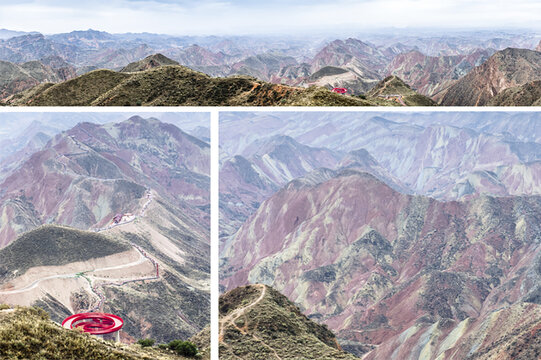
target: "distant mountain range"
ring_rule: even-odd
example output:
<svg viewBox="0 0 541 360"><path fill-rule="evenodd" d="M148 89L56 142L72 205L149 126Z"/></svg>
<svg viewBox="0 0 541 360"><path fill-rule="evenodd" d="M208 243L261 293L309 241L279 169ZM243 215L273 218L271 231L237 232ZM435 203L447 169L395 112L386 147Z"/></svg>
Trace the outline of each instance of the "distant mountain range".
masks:
<svg viewBox="0 0 541 360"><path fill-rule="evenodd" d="M192 106L368 106L381 105L385 106L434 105L433 101L414 92L398 78L393 78L392 85L382 85L393 89L393 96L385 96L375 93L360 97L343 95L334 93L323 87L302 88L269 83L246 76L232 76L225 78L214 78L180 65L161 54L157 54L128 65L118 72L110 70L95 70L67 81L56 84L50 83L43 83L9 97L5 101L8 105L27 106L154 106L160 105L173 106L179 105ZM404 95L404 101L400 102L395 100L401 100Z"/></svg>
<svg viewBox="0 0 541 360"><path fill-rule="evenodd" d="M4 80L0 81L1 97L4 98L33 86L36 82L58 82L93 70L104 69L119 71L130 64L159 53L170 59L166 63L174 62L213 77L247 75L266 82L297 87L320 86L328 88L346 88L349 94L364 96L381 81L391 75L399 77L415 91L443 105L488 105L488 98L484 94L480 102L473 101L475 90L471 87L479 82L507 84L484 90L493 96L509 87L527 87L504 93L490 105L533 105L538 99L535 85L529 83L539 80L538 60L530 56L518 76L512 66L489 76L479 68L490 61L498 64L498 59L511 64L518 60L504 54L505 48L535 51L539 40L538 35L527 33L518 34L501 32L474 32L436 37L417 36L365 35L366 39L288 39L275 37L179 37L151 34L113 34L92 30L45 36L37 33L20 34L5 32L5 38L0 40L0 60L12 63L9 70L6 65ZM15 67L30 61L40 61L44 67L59 68L48 63L49 58L61 59L65 64L61 77L27 75L28 79L22 79ZM465 78L473 70L477 79ZM267 103L274 103L273 95L269 93ZM521 100L519 93L533 100ZM515 79L506 82L501 77Z"/></svg>

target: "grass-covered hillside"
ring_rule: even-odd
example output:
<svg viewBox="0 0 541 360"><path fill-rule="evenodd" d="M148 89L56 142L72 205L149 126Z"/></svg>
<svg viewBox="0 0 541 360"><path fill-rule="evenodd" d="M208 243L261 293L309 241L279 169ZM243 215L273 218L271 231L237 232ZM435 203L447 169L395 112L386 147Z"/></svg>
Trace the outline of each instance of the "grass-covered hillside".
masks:
<svg viewBox="0 0 541 360"><path fill-rule="evenodd" d="M211 77L205 74L179 65L162 55L158 54L126 66L120 73L110 70L95 70L70 80L55 84L40 85L15 95L7 100L5 104L19 106L185 106L369 106L373 105L396 106L395 102L385 100L377 96L356 97L337 94L323 87L314 86L307 88L302 88L270 83L247 76L234 76L222 78ZM408 93L407 105L424 105L425 99L415 99Z"/></svg>
<svg viewBox="0 0 541 360"><path fill-rule="evenodd" d="M130 250L131 246L100 234L57 225L43 225L22 235L8 246L0 250L0 281L14 274L24 274L29 268L39 266L53 266L64 265L69 263L103 257Z"/></svg>
<svg viewBox="0 0 541 360"><path fill-rule="evenodd" d="M188 359L201 358L201 356L189 357L180 356L169 349L161 349L157 346L151 347L143 347L137 344L131 345L126 345L104 341L83 333L73 330L68 330L49 320L47 313L40 309L23 307L11 308L5 305L0 305L0 358L14 360L65 360L69 359L86 360L153 360Z"/></svg>
<svg viewBox="0 0 541 360"><path fill-rule="evenodd" d="M258 284L241 287L232 290L220 297L220 359L267 359L271 358L288 359L356 359L356 357L341 350L334 335L326 326L320 325L307 318L296 306L283 295L270 287Z"/></svg>
<svg viewBox="0 0 541 360"><path fill-rule="evenodd" d="M397 76L388 76L369 91L367 95L372 98L377 99L381 102L382 101L387 102L391 101L408 106L433 106L437 104L431 99L414 91L411 87L404 82Z"/></svg>

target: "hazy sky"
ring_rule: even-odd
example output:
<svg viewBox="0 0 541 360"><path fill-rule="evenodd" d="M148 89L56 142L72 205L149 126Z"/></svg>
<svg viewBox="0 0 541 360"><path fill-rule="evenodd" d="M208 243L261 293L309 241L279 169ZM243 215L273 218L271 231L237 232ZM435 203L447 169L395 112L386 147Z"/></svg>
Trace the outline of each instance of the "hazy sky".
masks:
<svg viewBox="0 0 541 360"><path fill-rule="evenodd" d="M14 112L0 113L0 141L17 137L33 122L37 122L59 130L65 130L70 128L81 122L105 123L123 121L135 115L145 118L153 117L159 119L160 121L170 123L175 125L188 133L200 127L210 128L210 114L206 112L183 113L173 112L157 112L147 113L139 111L127 111L125 112L80 112L76 113L70 112ZM0 147L0 155L2 150Z"/></svg>
<svg viewBox="0 0 541 360"><path fill-rule="evenodd" d="M0 0L0 27L15 30L55 33L92 28L115 33L126 32L149 32L179 35L264 34L284 34L342 32L393 27L400 28L423 27L499 29L510 27L541 29L541 1L537 0L334 0L303 0L297 1L275 0L244 0L234 1L206 0L195 1L177 0L24 0L12 1Z"/></svg>

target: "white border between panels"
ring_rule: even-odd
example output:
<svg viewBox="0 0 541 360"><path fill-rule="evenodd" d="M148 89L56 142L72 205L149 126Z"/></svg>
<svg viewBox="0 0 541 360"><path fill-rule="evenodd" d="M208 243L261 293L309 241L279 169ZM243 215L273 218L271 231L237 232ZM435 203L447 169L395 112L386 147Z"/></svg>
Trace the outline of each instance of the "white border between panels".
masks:
<svg viewBox="0 0 541 360"><path fill-rule="evenodd" d="M210 323L211 335L210 344L211 360L219 360L219 263L219 111L212 111L210 114L210 137L211 141L210 162L210 194L211 204L210 208L211 222L210 235L211 233L211 263L210 285L211 295L210 293L211 307L210 311L211 319Z"/></svg>

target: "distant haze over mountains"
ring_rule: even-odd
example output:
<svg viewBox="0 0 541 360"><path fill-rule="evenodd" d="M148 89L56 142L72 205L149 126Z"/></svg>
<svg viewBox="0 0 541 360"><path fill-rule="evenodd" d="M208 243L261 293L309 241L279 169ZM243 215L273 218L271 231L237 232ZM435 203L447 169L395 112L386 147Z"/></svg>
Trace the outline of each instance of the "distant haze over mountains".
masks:
<svg viewBox="0 0 541 360"><path fill-rule="evenodd" d="M85 1L76 3L65 0L54 0L46 2L35 0L15 2L7 2L0 7L1 13L10 15L2 19L3 26L20 30L36 30L46 33L66 32L76 28L101 28L110 32L152 32L178 35L249 34L282 34L287 36L293 34L328 33L332 34L391 30L407 32L411 29L429 31L441 31L456 32L462 29L492 29L496 26L506 29L529 28L540 30L541 16L541 7L537 2L529 0L517 0L512 2L476 0L467 1L444 1L435 3L427 0L397 0L363 1L337 0L331 2L320 0L301 0L293 2L278 0L259 2L240 0L221 2L213 0L201 0L197 2L166 0L116 0L112 2L105 0Z"/></svg>
<svg viewBox="0 0 541 360"><path fill-rule="evenodd" d="M345 87L349 94L364 95L388 75L396 75L415 91L445 105L467 105L462 96L446 95L446 91L493 56L500 57L500 52L507 48L522 49L534 52L540 41L541 35L532 31L466 31L424 35L409 31L364 33L349 37L329 36L305 36L298 34L292 37L278 36L175 36L144 33L112 34L91 29L51 35L4 31L0 33L0 58L5 69L0 80L0 98L6 99L11 95L45 82L60 82L97 69L121 70L129 64L159 53L168 59L156 65L165 65L175 62L214 77L223 77L235 75L248 75L267 82L303 87L314 86ZM532 71L509 85L519 86L538 80L535 63ZM524 105L532 105L537 99L537 92L527 89L534 100ZM508 101L497 100L498 104L510 105ZM135 67L124 71L146 70ZM470 93L465 88L459 93ZM477 104L484 105L486 100Z"/></svg>

